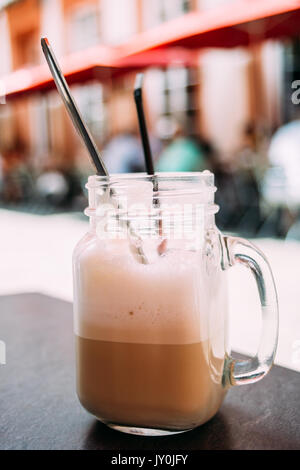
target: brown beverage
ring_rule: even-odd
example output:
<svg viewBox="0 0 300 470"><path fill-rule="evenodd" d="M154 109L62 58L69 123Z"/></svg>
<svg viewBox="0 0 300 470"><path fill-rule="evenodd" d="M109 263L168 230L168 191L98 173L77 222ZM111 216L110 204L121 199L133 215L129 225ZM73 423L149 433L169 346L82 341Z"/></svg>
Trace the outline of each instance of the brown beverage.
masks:
<svg viewBox="0 0 300 470"><path fill-rule="evenodd" d="M76 336L77 364L77 388L79 399L85 408L104 422L145 427L158 427L162 429L178 430L191 428L211 418L217 411L224 397L225 392L221 382L223 359L214 357L208 340L192 344L144 344L94 340Z"/></svg>
<svg viewBox="0 0 300 470"><path fill-rule="evenodd" d="M73 261L74 281L74 327L77 349L77 390L81 402L86 409L102 421L119 430L135 434L156 435L188 430L204 423L218 411L229 385L242 384L259 380L269 369L276 344L277 320L276 294L271 274L263 256L245 240L222 236L214 224L215 213L213 175L208 172L198 173L158 174L159 197L153 190L153 177L121 175L107 179L96 176L89 178L89 207L86 212L90 217L90 230L75 248ZM263 266L255 274L259 289L266 288L268 304L263 306L264 339L260 356L252 361L236 362L228 356L228 329L227 268L238 262L252 266ZM113 186L113 197L119 193L122 210L107 210L107 200ZM149 262L145 263L132 253L134 243L141 246ZM124 229L124 220L130 221L143 240L136 239L132 232ZM158 218L153 205L153 199L158 197L161 204ZM139 206L138 212L122 211L137 202ZM163 254L159 252L162 234L167 243Z"/></svg>

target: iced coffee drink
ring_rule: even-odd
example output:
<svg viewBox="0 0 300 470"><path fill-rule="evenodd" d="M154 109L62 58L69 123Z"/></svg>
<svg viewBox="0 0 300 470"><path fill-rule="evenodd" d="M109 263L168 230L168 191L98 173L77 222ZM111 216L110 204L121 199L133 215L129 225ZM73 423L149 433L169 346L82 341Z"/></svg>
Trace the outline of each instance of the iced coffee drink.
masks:
<svg viewBox="0 0 300 470"><path fill-rule="evenodd" d="M119 222L129 214L117 205L118 213L109 229L102 219L105 215L97 210L107 199L107 182L99 177L91 177L89 181L89 208L87 212L91 220L89 232L78 244L74 253L74 325L76 342L77 388L78 397L84 408L104 423L126 432L150 434L179 432L192 429L213 417L219 409L228 388L238 382L258 380L248 363L246 374L235 375L235 362L229 355L227 340L227 295L226 270L233 262L232 248L214 225L214 215L217 209L213 202L214 196L213 175L207 172L185 176L160 176L160 208L153 214L151 201L135 218L143 221L134 232L142 237L132 237L132 232L119 236L125 225ZM145 179L145 195L151 198L153 190L149 193L149 182L146 176L121 176L121 191L142 199L143 190L137 195L131 190L138 181ZM179 201L200 203L200 219L190 222L194 212L186 212L183 218L177 216L183 213ZM174 219L164 219L163 203L169 198L173 204L168 214L177 213ZM147 262L139 262L132 249L132 243L139 243ZM178 225L188 222L188 231L178 231ZM267 364L259 369L262 377L271 365ZM243 361L239 361L237 370L243 372ZM150 225L145 224L146 218L150 219ZM232 245L235 239L229 238Z"/></svg>

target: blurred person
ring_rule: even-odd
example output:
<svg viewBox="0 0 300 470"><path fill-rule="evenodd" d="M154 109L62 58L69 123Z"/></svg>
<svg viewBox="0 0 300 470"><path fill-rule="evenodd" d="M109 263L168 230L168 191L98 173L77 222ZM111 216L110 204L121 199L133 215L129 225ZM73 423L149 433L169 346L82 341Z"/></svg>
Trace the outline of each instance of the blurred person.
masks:
<svg viewBox="0 0 300 470"><path fill-rule="evenodd" d="M266 142L267 131L261 126L257 126L252 122L248 122L243 129L242 134L241 145L237 152L237 160L238 168L249 170L252 174L252 177L258 181L262 176L268 165Z"/></svg>
<svg viewBox="0 0 300 470"><path fill-rule="evenodd" d="M115 135L109 139L103 150L103 158L108 171L110 174L123 173L132 173L144 171L145 166L142 146L137 134L135 131L127 131Z"/></svg>
<svg viewBox="0 0 300 470"><path fill-rule="evenodd" d="M48 167L37 177L36 182L36 188L37 194L41 199L44 202L52 206L58 206L62 205L66 201L69 191L69 185L67 180L63 173L57 169Z"/></svg>
<svg viewBox="0 0 300 470"><path fill-rule="evenodd" d="M235 179L235 168L232 159L230 160L222 158L222 156L215 152L209 162L208 169L214 173L216 188L217 186L217 191L215 195L215 202L221 208L216 215L216 221L219 228L227 230L235 227L238 222L238 215L240 212L239 198L236 190Z"/></svg>
<svg viewBox="0 0 300 470"><path fill-rule="evenodd" d="M270 165L263 179L262 186L262 191L264 199L269 208L273 209L277 214L277 225L276 230L278 236L285 236L293 223L299 218L300 198L300 120L297 116L294 120L282 126L276 130L271 139L268 153L269 163Z"/></svg>
<svg viewBox="0 0 300 470"><path fill-rule="evenodd" d="M261 220L260 203L260 190L259 179L263 171L264 164L259 151L257 150L258 144L256 129L252 123L248 123L243 129L240 148L230 156L227 157L214 153L210 159L208 168L215 174L215 183L218 189L216 196L216 203L222 208L216 217L217 222L221 229L245 231L255 233L260 225Z"/></svg>
<svg viewBox="0 0 300 470"><path fill-rule="evenodd" d="M263 172L263 157L259 150L257 130L254 123L247 123L243 131L241 148L237 151L235 160L236 164L234 179L235 191L238 198L239 214L239 218L238 225L256 233L261 221L260 202L261 197L260 192L260 186L259 181Z"/></svg>
<svg viewBox="0 0 300 470"><path fill-rule="evenodd" d="M269 174L265 181L266 187L268 182L269 186L264 188L267 196L283 204L291 207L300 205L300 118L280 127L273 135L271 139L268 154L270 166ZM275 186L280 185L280 192L272 193L272 179Z"/></svg>
<svg viewBox="0 0 300 470"><path fill-rule="evenodd" d="M156 164L156 170L162 172L188 172L201 171L205 169L205 152L200 142L186 132L178 123L174 132L174 137L172 141L161 153L157 163Z"/></svg>
<svg viewBox="0 0 300 470"><path fill-rule="evenodd" d="M17 138L12 146L5 151L3 155L3 164L2 168L3 172L2 195L3 200L8 203L26 202L32 195L34 190L33 173L27 161L27 156L26 147L22 141Z"/></svg>
<svg viewBox="0 0 300 470"><path fill-rule="evenodd" d="M77 167L76 164L73 164L67 168L62 169L61 172L65 179L67 183L68 189L64 202L70 210L74 210L82 212L87 205L87 199L85 189L85 185L87 181L88 176L85 176L84 185L82 180L83 176L82 169Z"/></svg>

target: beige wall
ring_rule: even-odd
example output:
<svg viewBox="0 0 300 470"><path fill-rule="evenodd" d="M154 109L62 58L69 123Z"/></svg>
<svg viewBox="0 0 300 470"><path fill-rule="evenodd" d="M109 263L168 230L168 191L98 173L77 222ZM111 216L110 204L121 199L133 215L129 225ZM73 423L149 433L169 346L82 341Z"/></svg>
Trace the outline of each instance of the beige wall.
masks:
<svg viewBox="0 0 300 470"><path fill-rule="evenodd" d="M101 29L104 43L113 45L117 45L126 40L137 32L139 27L138 6L137 0L122 0L121 2L118 0L100 0L100 11Z"/></svg>
<svg viewBox="0 0 300 470"><path fill-rule="evenodd" d="M283 47L281 43L276 41L268 41L263 44L261 56L262 66L262 84L263 92L265 95L265 106L266 104L265 115L266 119L273 127L281 124L282 113L280 96L281 97L283 92L282 88L283 84Z"/></svg>
<svg viewBox="0 0 300 470"><path fill-rule="evenodd" d="M230 51L218 50L206 52L201 58L201 81L202 85L200 97L200 108L202 119L201 125L203 132L208 138L214 142L216 147L222 152L230 154L238 147L243 127L250 118L247 76L248 70L249 57L246 51L242 50L234 50Z"/></svg>

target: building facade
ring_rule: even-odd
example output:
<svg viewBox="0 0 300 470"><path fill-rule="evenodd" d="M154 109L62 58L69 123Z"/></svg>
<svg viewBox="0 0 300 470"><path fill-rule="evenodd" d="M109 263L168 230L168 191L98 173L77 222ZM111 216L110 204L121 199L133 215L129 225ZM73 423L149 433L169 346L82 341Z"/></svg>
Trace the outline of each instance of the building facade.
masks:
<svg viewBox="0 0 300 470"><path fill-rule="evenodd" d="M192 133L201 135L215 146L225 159L230 158L241 143L243 130L247 124L254 122L271 130L282 122L283 116L281 105L283 69L282 64L282 45L271 41L245 49L239 48L232 50L207 50L199 52L198 67L190 68L170 65L164 68L152 68L147 71L145 83L145 96L148 124L153 133L164 133L163 122L175 120ZM47 36L59 58L74 52L82 51L100 43L115 46L119 45L138 33L154 27L158 24L197 9L212 8L227 0L14 0L0 2L0 41L3 58L0 64L0 77L13 71L44 63L40 45L40 36ZM84 164L83 150L55 89L44 95L35 95L18 99L0 106L0 152L18 143L38 171L50 167L65 167ZM74 86L73 91L82 113L100 147L111 136L119 132L138 129L132 93L134 74L129 74L121 79L103 84L95 81Z"/></svg>

